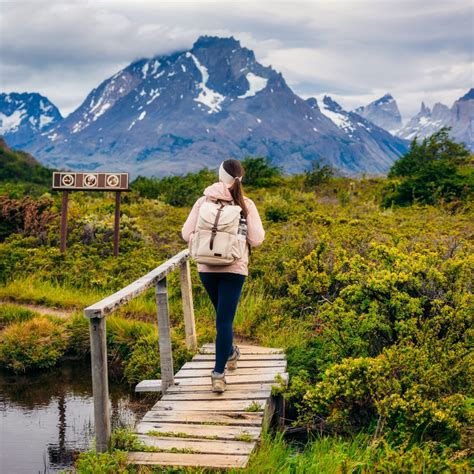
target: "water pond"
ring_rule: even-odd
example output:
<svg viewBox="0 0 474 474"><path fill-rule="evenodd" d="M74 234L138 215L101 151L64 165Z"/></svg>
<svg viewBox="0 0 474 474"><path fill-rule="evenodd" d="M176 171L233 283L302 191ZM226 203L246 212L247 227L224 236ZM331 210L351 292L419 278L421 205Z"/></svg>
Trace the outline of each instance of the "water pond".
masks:
<svg viewBox="0 0 474 474"><path fill-rule="evenodd" d="M94 434L93 406L90 367L86 362L68 361L50 371L24 375L16 375L0 372L0 472L4 474L30 474L58 472L71 466L79 452L90 449ZM129 386L111 382L110 389L113 428L132 425L153 403L153 397L144 397L133 393Z"/></svg>

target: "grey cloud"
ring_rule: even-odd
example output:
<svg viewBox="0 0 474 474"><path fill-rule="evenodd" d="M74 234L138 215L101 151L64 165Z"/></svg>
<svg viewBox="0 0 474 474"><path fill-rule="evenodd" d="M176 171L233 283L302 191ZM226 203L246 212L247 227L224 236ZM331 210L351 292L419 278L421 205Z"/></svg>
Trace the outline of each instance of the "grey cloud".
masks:
<svg viewBox="0 0 474 474"><path fill-rule="evenodd" d="M233 2L197 0L166 2L139 0L131 2L116 0L74 1L24 0L2 2L0 13L1 90L37 91L46 95L66 113L78 106L88 92L106 78L135 59L189 48L200 34L232 35L241 41L242 45L254 49L258 60L282 72L290 86L299 94L306 96L328 93L340 98L343 105L354 106L376 98L378 94L390 91L396 96L406 116L416 112L422 99L451 102L454 94L472 86L472 8L470 0L451 0L353 1L248 1Z"/></svg>

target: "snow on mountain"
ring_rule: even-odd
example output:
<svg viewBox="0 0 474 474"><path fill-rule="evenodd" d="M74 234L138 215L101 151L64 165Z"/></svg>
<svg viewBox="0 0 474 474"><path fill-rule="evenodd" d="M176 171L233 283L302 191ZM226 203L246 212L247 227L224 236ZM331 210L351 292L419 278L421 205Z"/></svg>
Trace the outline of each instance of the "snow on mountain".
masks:
<svg viewBox="0 0 474 474"><path fill-rule="evenodd" d="M440 103L435 104L432 110L422 102L420 112L410 119L408 123L403 128L398 131L398 135L403 138L410 140L417 136L423 138L432 134L444 126L449 126L451 115L450 109L446 106Z"/></svg>
<svg viewBox="0 0 474 474"><path fill-rule="evenodd" d="M40 133L49 129L62 119L60 112L47 98L36 93L0 93L0 135L4 136L10 146L23 147Z"/></svg>
<svg viewBox="0 0 474 474"><path fill-rule="evenodd" d="M39 134L26 148L45 163L57 167L88 170L111 169L139 174L160 176L195 171L205 166L216 167L224 157L267 156L288 172L299 172L309 168L315 159L324 159L345 173L367 172L380 173L386 172L395 159L406 150L405 142L392 136L354 113L345 111L329 98L321 101L321 110L315 100L303 100L290 89L280 73L257 62L253 51L241 46L235 38L199 37L190 50L136 61L103 82L89 94L80 107L46 133Z"/></svg>
<svg viewBox="0 0 474 474"><path fill-rule="evenodd" d="M450 135L457 141L465 143L470 150L474 151L474 87L454 103L451 108L438 102L434 105L432 110L422 102L420 112L413 117L398 133L399 136L410 141L415 137L424 138L444 127L451 127Z"/></svg>
<svg viewBox="0 0 474 474"><path fill-rule="evenodd" d="M392 133L396 133L396 131L402 127L402 119L397 103L391 94L387 93L382 97L372 102L366 106L358 107L354 112L367 119L382 128Z"/></svg>

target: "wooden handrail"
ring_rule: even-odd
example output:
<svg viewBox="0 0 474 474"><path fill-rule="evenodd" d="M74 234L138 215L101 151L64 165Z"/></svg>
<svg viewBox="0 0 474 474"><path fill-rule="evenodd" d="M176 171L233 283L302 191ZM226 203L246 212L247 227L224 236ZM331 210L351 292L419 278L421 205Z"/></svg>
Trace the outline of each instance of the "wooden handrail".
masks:
<svg viewBox="0 0 474 474"><path fill-rule="evenodd" d="M159 281L165 277L178 266L185 262L189 259L189 250L183 250L144 276L113 294L86 308L84 311L85 316L89 318L101 318L111 313L153 286Z"/></svg>
<svg viewBox="0 0 474 474"><path fill-rule="evenodd" d="M91 362L96 438L96 451L101 452L107 451L111 433L109 399L106 335L106 316L149 289L154 286L157 306L161 380L161 389L163 393L169 386L174 384L174 379L168 298L167 275L176 268L180 267L180 278L186 341L187 346L193 350L197 347L192 294L192 285L188 250L183 250L147 274L115 293L88 307L84 310L84 314L90 321Z"/></svg>

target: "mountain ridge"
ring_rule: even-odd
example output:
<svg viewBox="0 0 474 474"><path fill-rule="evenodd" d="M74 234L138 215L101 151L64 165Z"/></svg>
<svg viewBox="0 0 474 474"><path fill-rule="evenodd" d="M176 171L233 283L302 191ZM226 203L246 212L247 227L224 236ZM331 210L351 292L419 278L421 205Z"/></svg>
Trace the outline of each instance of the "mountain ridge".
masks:
<svg viewBox="0 0 474 474"><path fill-rule="evenodd" d="M253 51L244 47L235 38L199 37L190 50L136 60L94 88L79 107L64 119L29 142L25 148L49 166L89 170L114 169L145 175L159 176L194 171L206 166L215 168L226 157L266 156L289 173L300 172L309 168L314 160L324 160L347 174L363 172L385 173L392 162L406 150L406 143L378 127L356 126L357 117L330 110L315 108L292 91L281 73L256 61ZM356 121L349 127L343 126L345 121Z"/></svg>

